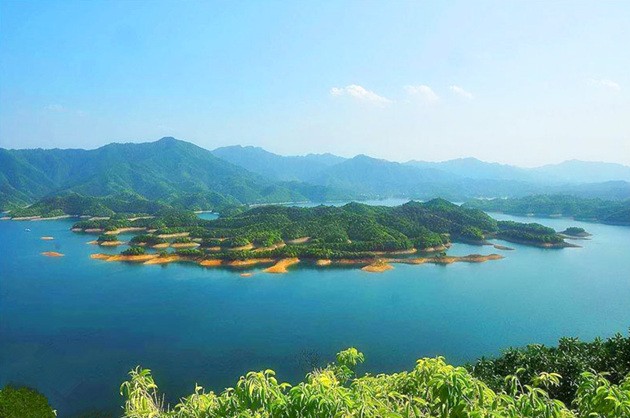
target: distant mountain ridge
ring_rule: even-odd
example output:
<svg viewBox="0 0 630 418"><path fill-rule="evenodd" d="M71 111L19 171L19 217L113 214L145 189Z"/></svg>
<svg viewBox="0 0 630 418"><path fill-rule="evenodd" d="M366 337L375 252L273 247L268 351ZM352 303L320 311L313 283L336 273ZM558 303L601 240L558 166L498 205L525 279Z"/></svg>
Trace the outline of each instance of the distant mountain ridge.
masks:
<svg viewBox="0 0 630 418"><path fill-rule="evenodd" d="M607 199L630 199L630 167L617 164L574 161L534 168L523 168L466 158L441 162L410 161L406 163L393 162L364 155L346 158L328 154L310 154L302 156L281 156L257 147L229 146L210 151L187 142L167 137L154 142L140 143L113 143L93 150L67 149L0 150L0 207L5 208L15 205L24 206L45 197L71 192L98 197L129 193L181 207L210 208L223 203L275 203L279 202L348 200L399 197L422 199L442 197L455 201L478 197L513 197L545 193L564 193L584 197L597 197Z"/></svg>

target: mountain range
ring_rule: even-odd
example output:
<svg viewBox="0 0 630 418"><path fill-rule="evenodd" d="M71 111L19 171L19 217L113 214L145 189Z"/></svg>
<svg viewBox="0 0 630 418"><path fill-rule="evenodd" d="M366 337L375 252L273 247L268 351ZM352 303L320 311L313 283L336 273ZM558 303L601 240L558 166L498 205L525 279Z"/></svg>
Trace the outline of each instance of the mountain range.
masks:
<svg viewBox="0 0 630 418"><path fill-rule="evenodd" d="M536 168L525 168L486 162L471 158L437 162L412 161L401 163L359 155L352 158L345 158L330 154L311 154L303 156L281 156L256 147L229 146L210 151L187 142L168 137L149 143L113 143L93 150L71 149L49 149L11 150L0 148L0 207L24 206L45 197L73 192L89 196L107 196L129 193L179 206L207 209L226 203L264 203L298 201L321 201L395 197L426 199L438 196L454 200L463 200L474 197L521 196L536 193L566 193L578 196L617 199L630 198L630 167L617 164L578 161L574 160Z"/></svg>

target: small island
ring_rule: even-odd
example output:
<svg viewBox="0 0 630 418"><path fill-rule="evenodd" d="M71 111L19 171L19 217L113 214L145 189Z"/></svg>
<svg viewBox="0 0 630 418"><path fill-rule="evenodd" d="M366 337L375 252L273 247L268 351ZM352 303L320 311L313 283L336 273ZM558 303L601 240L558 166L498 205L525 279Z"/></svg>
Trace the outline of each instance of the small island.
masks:
<svg viewBox="0 0 630 418"><path fill-rule="evenodd" d="M129 242L130 247L119 254L94 254L92 258L110 261L122 261L149 264L167 264L175 262L192 262L204 267L222 267L245 269L262 266L267 273L285 273L298 264L310 265L317 268L332 266L355 266L369 272L382 272L393 268L392 264L398 263L418 265L423 264L447 265L456 262L482 262L504 258L497 254L483 255L449 256L445 253L454 241L480 245L494 245L499 249L510 249L488 241L498 239L548 248L573 247L551 228L538 224L497 221L480 210L462 207L442 199L435 199L424 203L412 201L396 207L372 206L356 203L350 203L340 207L324 206L305 208L282 206L263 206L230 212L214 220L203 220L190 211L169 209L160 211L150 218L144 217L131 220L118 217L83 220L74 224L73 232L110 231L140 231ZM116 235L103 234L98 238L103 242L118 242Z"/></svg>
<svg viewBox="0 0 630 418"><path fill-rule="evenodd" d="M559 233L561 234L568 237L573 238L581 238L583 239L588 237L592 235L583 228L577 227L570 227Z"/></svg>

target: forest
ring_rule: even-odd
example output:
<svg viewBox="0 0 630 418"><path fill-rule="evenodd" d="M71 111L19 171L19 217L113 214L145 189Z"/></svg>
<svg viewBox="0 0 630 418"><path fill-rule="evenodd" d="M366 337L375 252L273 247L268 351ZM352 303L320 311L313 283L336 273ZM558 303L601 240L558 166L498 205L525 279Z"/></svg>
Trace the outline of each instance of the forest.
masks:
<svg viewBox="0 0 630 418"><path fill-rule="evenodd" d="M181 234L189 236L172 239L170 244L195 241L201 246L194 251L177 250L178 255L230 260L254 258L275 258L298 257L308 259L370 258L379 253L419 251L443 251L453 240L485 245L487 238L499 238L534 244L561 244L565 240L554 230L539 224L496 221L481 210L465 208L441 199L435 199L424 203L411 201L397 207L373 206L357 203L350 203L340 207L324 206L305 208L282 206L264 206L234 211L215 220L202 220L192 212L173 209L160 210L154 217L131 220L118 216L112 218L80 221L73 226L75 230L108 231L113 234L120 228L136 227L147 229L130 241L132 245L154 245L164 243L165 237Z"/></svg>
<svg viewBox="0 0 630 418"><path fill-rule="evenodd" d="M566 195L534 195L519 198L493 199L474 199L465 203L464 207L479 209L492 212L502 212L508 214L524 216L530 214L538 216L565 216L572 217L577 220L594 221L611 224L630 225L630 200L617 201L597 199L589 199Z"/></svg>

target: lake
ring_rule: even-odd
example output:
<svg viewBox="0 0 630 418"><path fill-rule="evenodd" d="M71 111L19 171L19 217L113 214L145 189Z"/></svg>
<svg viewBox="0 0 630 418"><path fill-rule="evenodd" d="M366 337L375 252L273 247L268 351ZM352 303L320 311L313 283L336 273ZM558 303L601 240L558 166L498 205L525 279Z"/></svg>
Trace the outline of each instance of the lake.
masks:
<svg viewBox="0 0 630 418"><path fill-rule="evenodd" d="M574 241L584 248L544 249L506 243L516 251L500 251L488 246L454 245L448 254L501 253L507 258L480 264L426 265L395 265L395 269L381 274L366 273L357 269L296 267L287 275L272 275L255 268L253 277L243 278L235 271L182 264L144 266L91 260L90 253L109 251L85 243L94 237L68 231L74 220L28 222L0 221L0 386L10 382L32 386L44 393L62 417L75 416L90 409L120 414L122 401L117 391L128 370L139 364L152 369L158 384L171 401L192 392L196 383L215 391L234 384L245 371L273 368L280 380L294 382L302 378L311 363L326 364L340 350L354 345L367 355L361 371L390 372L412 368L417 357L444 355L450 362L460 364L484 355L494 355L509 346L537 343L554 344L560 336L578 336L585 339L627 332L630 325L630 228L578 222L569 219L523 218L492 214L495 218L537 222L562 230L569 226L581 226L594 235L590 241ZM39 254L44 251L59 251L66 257L48 258ZM40 236L55 236L54 241L42 241Z"/></svg>

